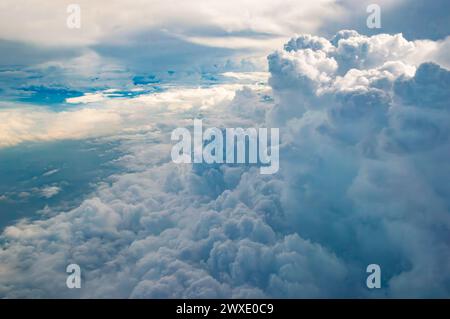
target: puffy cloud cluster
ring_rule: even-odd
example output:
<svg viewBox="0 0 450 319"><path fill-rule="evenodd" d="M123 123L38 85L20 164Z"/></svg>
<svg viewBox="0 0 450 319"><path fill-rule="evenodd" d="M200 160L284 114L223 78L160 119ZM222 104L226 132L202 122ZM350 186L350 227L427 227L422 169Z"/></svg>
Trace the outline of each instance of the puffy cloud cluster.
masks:
<svg viewBox="0 0 450 319"><path fill-rule="evenodd" d="M448 297L450 274L450 220L449 107L448 103L449 71L435 64L417 62L418 43L405 41L401 35L362 36L352 31L341 31L330 41L319 37L303 36L290 40L283 50L269 56L270 81L276 105L267 98L267 92L254 87L243 89L222 104L211 98L207 106L163 108L168 118L180 125L187 125L193 116L203 116L205 126L265 125L279 127L281 132L280 173L273 176L260 175L257 168L237 165L177 165L169 161L169 134L174 124L160 115L150 129L143 127L122 137L122 147L129 153L118 161L132 172L113 175L77 208L40 221L22 221L4 230L0 255L0 295L10 297L129 297L138 298L195 297ZM70 290L65 287L65 267L70 263L80 264L83 275L83 289ZM382 270L382 289L371 291L366 288L366 265L378 263ZM135 108L126 109L128 119L139 119L139 103L132 103Z"/></svg>
<svg viewBox="0 0 450 319"><path fill-rule="evenodd" d="M450 264L449 241L450 213L448 180L450 176L448 161L450 145L450 107L449 102L450 72L436 64L416 60L423 43L406 41L401 35L362 36L353 31L341 31L329 42L322 38L302 36L289 42L285 51L272 54L269 58L270 82L279 103L267 116L267 121L284 128L284 148L280 155L282 172L286 183L283 192L285 214L292 224L292 229L334 252L347 264L357 265L360 269L372 262L380 264L384 272L385 295L390 296L447 296Z"/></svg>
<svg viewBox="0 0 450 319"><path fill-rule="evenodd" d="M276 225L283 223L282 216L276 216L279 181L261 178L256 170L247 172L242 168L192 169L169 163L137 173L119 176L111 185L104 185L99 188L95 197L85 201L80 207L49 219L32 223L21 223L7 228L3 235L6 245L0 255L2 266L0 290L4 296L15 297L33 296L40 297L127 297L144 298L181 297L208 297L323 296L325 288L330 281L344 283L347 269L331 252L294 234L278 234ZM80 291L72 291L65 288L65 264L77 262L84 271L84 288ZM332 295L333 289L326 293Z"/></svg>

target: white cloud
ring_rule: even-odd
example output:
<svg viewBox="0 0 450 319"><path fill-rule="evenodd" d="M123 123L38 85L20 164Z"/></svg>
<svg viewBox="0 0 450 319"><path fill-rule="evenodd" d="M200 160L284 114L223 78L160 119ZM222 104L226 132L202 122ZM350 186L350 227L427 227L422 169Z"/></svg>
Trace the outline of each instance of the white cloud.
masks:
<svg viewBox="0 0 450 319"><path fill-rule="evenodd" d="M43 174L41 175L44 176L50 176L59 172L61 170L59 169L54 169L50 170L46 172Z"/></svg>
<svg viewBox="0 0 450 319"><path fill-rule="evenodd" d="M116 132L120 127L121 119L119 115L109 110L81 109L69 111L56 112L29 106L31 107L7 108L2 108L0 112L2 120L0 123L0 147L12 146L27 141L48 141L64 139L79 139L100 136Z"/></svg>
<svg viewBox="0 0 450 319"><path fill-rule="evenodd" d="M324 19L341 14L338 5L332 0L307 1L298 6L298 1L289 0L282 3L271 1L252 0L240 1L208 1L202 0L188 1L161 1L157 0L124 2L116 0L105 3L81 0L77 2L81 8L81 29L69 29L66 25L67 14L66 10L67 6L71 1L20 1L2 1L0 13L0 38L11 40L30 41L35 43L53 45L87 45L96 43L103 37L113 34L121 36L125 33L148 29L159 29L166 28L173 31L191 29L195 32L201 30L207 34L210 29L222 32L235 32L246 31L284 35L300 31L314 31L320 26ZM213 37L204 34L204 40L197 37L197 41L220 46L225 44L214 42L219 40L221 36ZM126 42L128 38L118 38L117 41Z"/></svg>
<svg viewBox="0 0 450 319"><path fill-rule="evenodd" d="M235 97L235 92L243 88L244 84L223 84L202 88L175 87L160 93L143 94L133 98L126 97L122 98L114 97L111 89L94 93L87 93L80 97L68 98L67 102L73 104L83 104L87 106L59 111L48 108L23 105L15 105L11 108L11 103L2 102L3 106L0 111L0 147L12 146L27 141L47 141L67 139L82 139L117 134L122 132L137 131L150 127L155 119L167 118L168 114L182 111L187 112L200 111L229 102ZM252 84L245 84L257 91L268 90L264 85ZM246 73L249 77L254 79L247 82L253 83L261 78L259 73L254 77Z"/></svg>
<svg viewBox="0 0 450 319"><path fill-rule="evenodd" d="M44 197L48 199L58 194L61 190L61 188L57 186L46 186L39 190L40 194Z"/></svg>

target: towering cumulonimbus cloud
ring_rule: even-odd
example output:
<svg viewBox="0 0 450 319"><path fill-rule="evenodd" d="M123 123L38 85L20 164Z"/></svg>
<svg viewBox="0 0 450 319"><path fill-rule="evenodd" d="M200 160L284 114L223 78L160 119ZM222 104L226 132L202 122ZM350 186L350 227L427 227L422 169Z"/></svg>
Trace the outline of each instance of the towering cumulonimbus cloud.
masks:
<svg viewBox="0 0 450 319"><path fill-rule="evenodd" d="M267 117L268 122L285 128L283 138L284 144L280 166L284 174L283 209L295 232L328 248L339 256L344 263L361 269L369 263L380 263L384 272L385 294L389 296L449 296L448 284L450 277L449 229L450 223L449 177L450 135L450 72L434 63L423 63L416 56L424 44L405 40L401 35L379 35L368 37L360 35L354 31L341 31L331 41L307 35L292 39L282 52L276 52L269 57L270 83L279 102Z"/></svg>
<svg viewBox="0 0 450 319"><path fill-rule="evenodd" d="M306 35L289 40L284 49L269 56L270 83L276 104L267 108L260 95L245 89L237 94L233 103L201 110L206 123L242 123L243 115L250 122L281 128L280 172L272 176L261 175L256 167L200 164L181 166L168 161L168 155L160 152L171 147L167 143L171 126L154 124L159 129L126 140L123 146L129 153L124 159L124 165L132 166L134 171L113 175L77 208L40 221L22 221L5 229L1 239L4 247L0 251L0 295L7 297L120 297L147 298L194 297L448 297L450 293L450 221L449 104L450 72L434 63L422 63L420 52L428 42L409 42L400 35L362 36L354 31L340 31L332 40ZM65 265L73 262L79 264L83 272L83 290L68 290L65 285ZM382 268L382 289L370 290L366 287L366 267L374 262ZM171 109L172 120L183 124L192 113ZM152 154L150 159L140 154Z"/></svg>

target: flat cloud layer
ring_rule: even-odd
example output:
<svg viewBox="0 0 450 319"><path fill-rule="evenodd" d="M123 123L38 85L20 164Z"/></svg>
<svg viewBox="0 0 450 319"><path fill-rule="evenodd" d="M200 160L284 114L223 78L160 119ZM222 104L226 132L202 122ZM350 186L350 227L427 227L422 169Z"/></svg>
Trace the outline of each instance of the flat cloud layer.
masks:
<svg viewBox="0 0 450 319"><path fill-rule="evenodd" d="M206 109L213 106L218 106L233 99L236 91L243 88L244 84L223 84L211 87L177 87L163 92L148 94L144 94L131 98L114 98L115 90L105 90L92 93L87 93L82 96L65 99L67 103L76 105L76 109L69 107L59 111L48 107L39 107L11 102L1 102L0 117L4 120L0 121L0 147L13 146L23 142L46 141L89 138L103 136L108 136L129 131L137 131L148 128L152 123L168 116L171 112ZM256 91L268 89L260 85L252 84L247 87L252 88Z"/></svg>
<svg viewBox="0 0 450 319"><path fill-rule="evenodd" d="M94 44L111 35L121 35L142 30L168 29L173 31L190 30L192 35L214 36L237 32L250 32L284 35L300 30L314 31L322 22L320 18L335 16L342 12L334 0L307 1L301 4L293 0L281 2L255 0L237 1L207 1L203 0L181 1L163 1L159 0L143 1L136 0L127 2L114 0L107 3L82 0L75 2L81 7L81 29L68 29L66 22L68 16L67 7L74 2L66 0L56 3L50 0L40 1L2 1L0 13L0 39L22 41L50 45L65 45L72 46ZM119 37L119 41L126 44L130 37ZM241 37L246 34L236 34Z"/></svg>
<svg viewBox="0 0 450 319"><path fill-rule="evenodd" d="M207 108L167 108L170 121L161 116L153 126L121 137L123 148L129 153L119 161L134 172L114 175L78 207L45 220L30 222L25 220L5 229L1 239L4 244L0 254L0 295L6 297L122 297L145 298L183 297L448 297L450 293L449 189L450 166L448 162L450 110L449 106L450 72L434 63L424 63L423 50L435 42L409 42L400 35L363 36L353 31L341 31L332 40L306 35L291 39L284 49L269 55L270 84L276 104L263 102L264 92L250 87L238 90L232 100L217 104L214 99ZM206 125L227 127L257 125L279 127L281 132L280 173L274 176L262 176L255 167L219 165L177 165L169 161L170 145L168 138L173 127L189 125L191 118L202 115ZM83 289L67 290L65 267L70 263L80 264L83 275ZM366 265L378 263L382 270L382 289L371 291L366 288ZM132 107L126 117L133 119Z"/></svg>

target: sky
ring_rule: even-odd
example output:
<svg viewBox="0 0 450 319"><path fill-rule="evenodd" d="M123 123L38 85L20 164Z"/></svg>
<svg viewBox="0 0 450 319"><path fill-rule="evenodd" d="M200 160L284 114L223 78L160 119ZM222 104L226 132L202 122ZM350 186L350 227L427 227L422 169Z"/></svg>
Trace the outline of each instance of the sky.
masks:
<svg viewBox="0 0 450 319"><path fill-rule="evenodd" d="M444 0L379 1L381 28L368 28L366 7L375 1L337 0L231 1L118 1L77 1L81 9L80 29L67 27L69 1L1 1L0 8L0 297L15 298L449 298L450 294L450 123L449 2ZM171 131L181 127L192 128L194 119L202 119L204 127L233 128L280 128L279 172L263 176L257 164L177 164L171 160ZM66 285L66 265L77 263L82 271L82 288L70 290ZM366 284L368 264L378 264L381 269L381 288L369 289Z"/></svg>

